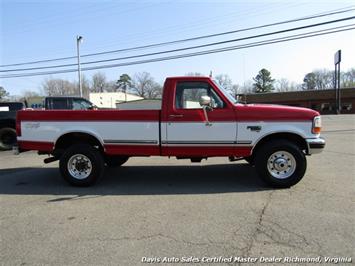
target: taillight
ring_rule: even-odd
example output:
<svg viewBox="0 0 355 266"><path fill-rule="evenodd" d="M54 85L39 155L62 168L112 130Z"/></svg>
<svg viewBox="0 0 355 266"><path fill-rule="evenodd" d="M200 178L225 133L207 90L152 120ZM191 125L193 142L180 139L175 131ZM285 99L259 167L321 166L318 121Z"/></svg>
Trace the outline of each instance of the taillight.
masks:
<svg viewBox="0 0 355 266"><path fill-rule="evenodd" d="M312 127L312 133L315 134L320 134L321 130L321 116L316 116L315 118L314 116Z"/></svg>

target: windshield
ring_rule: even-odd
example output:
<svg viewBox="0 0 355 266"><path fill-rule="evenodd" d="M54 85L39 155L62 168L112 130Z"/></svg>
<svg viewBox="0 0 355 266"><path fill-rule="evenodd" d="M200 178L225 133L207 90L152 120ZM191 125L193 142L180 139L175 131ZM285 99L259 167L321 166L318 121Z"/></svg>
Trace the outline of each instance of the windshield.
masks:
<svg viewBox="0 0 355 266"><path fill-rule="evenodd" d="M217 80L213 80L214 83L220 90L228 99L228 100L234 104L238 102L234 96L221 85L219 83Z"/></svg>

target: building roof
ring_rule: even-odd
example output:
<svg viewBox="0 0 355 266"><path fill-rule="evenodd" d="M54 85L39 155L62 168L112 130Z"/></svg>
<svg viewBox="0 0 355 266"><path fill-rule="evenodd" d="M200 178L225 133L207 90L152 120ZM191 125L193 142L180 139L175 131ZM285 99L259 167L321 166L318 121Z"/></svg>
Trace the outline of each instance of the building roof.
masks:
<svg viewBox="0 0 355 266"><path fill-rule="evenodd" d="M239 94L242 98L246 97L246 102L279 102L277 101L283 102L288 101L286 102L299 101L304 101L317 99L318 100L324 100L328 99L335 98L335 89L329 89L327 90L312 90L298 91L282 92L278 92L247 94ZM339 91L341 91L341 98L355 98L355 88L343 88Z"/></svg>
<svg viewBox="0 0 355 266"><path fill-rule="evenodd" d="M125 93L121 91L117 92L90 92L90 95L111 95L109 94L123 95L127 94L127 96L130 96L139 97L141 96L131 93Z"/></svg>
<svg viewBox="0 0 355 266"><path fill-rule="evenodd" d="M142 110L148 109L149 110L160 110L161 108L161 99L142 99L140 100L136 100L128 102L116 103L116 108L118 109L125 110L129 110L133 109Z"/></svg>

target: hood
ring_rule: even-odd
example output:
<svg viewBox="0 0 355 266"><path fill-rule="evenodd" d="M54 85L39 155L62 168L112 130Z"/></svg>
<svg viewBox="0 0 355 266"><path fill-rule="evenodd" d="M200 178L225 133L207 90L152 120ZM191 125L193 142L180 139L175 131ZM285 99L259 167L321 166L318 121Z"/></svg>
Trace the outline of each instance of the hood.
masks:
<svg viewBox="0 0 355 266"><path fill-rule="evenodd" d="M240 105L240 104L235 107L237 116L239 120L258 121L276 120L280 121L304 121L308 120L312 121L314 117L319 115L318 112L307 108L279 105L257 104L250 104Z"/></svg>

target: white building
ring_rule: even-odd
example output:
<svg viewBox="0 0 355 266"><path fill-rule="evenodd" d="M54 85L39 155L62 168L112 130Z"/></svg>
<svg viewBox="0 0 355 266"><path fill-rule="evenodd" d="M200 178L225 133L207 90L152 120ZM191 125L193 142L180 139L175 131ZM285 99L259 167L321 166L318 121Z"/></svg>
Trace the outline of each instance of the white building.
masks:
<svg viewBox="0 0 355 266"><path fill-rule="evenodd" d="M102 93L90 93L89 95L89 99L92 103L98 107L103 108L116 108L116 104L118 104L124 102L134 101L143 99L142 97L132 94L121 92L106 92Z"/></svg>

